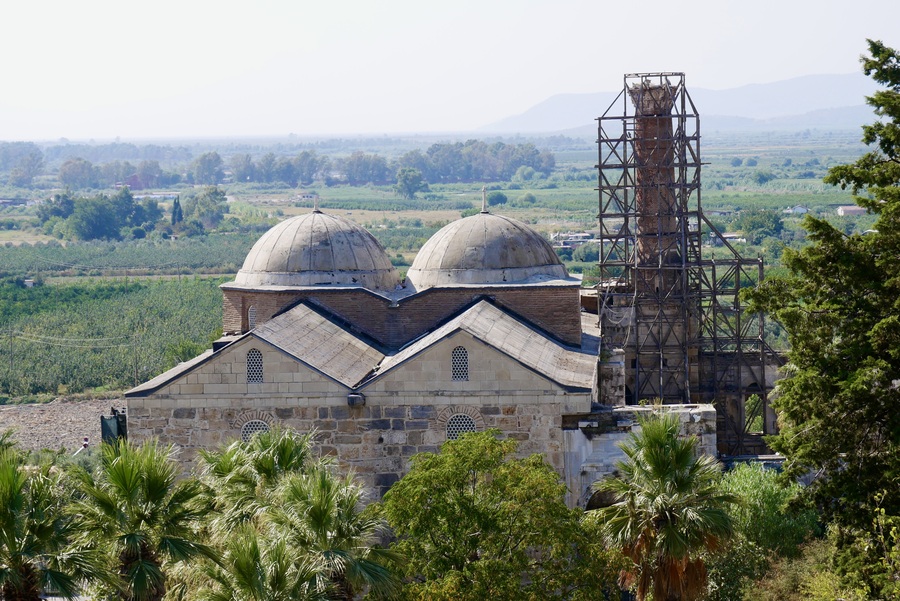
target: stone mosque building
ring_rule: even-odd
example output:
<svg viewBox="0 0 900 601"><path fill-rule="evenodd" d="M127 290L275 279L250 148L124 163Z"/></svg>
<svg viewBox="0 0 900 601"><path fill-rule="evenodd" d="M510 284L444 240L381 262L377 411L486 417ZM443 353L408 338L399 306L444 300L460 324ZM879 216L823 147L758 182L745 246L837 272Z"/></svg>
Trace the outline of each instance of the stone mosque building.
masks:
<svg viewBox="0 0 900 601"><path fill-rule="evenodd" d="M465 432L494 428L518 442L521 455L539 452L567 480L570 506L590 504L592 482L611 472L620 453L615 444L627 435L636 413L647 408L624 406L624 369L621 352L600 352L596 316L581 311L581 280L570 276L547 241L525 223L486 211L455 221L440 230L420 249L403 283L379 242L361 226L317 209L283 221L268 231L254 245L233 282L223 284L223 337L208 351L127 392L129 435L138 440L153 436L180 446L187 461L201 448L211 448L280 425L303 433L316 429L321 450L354 471L373 497L379 497L406 472L409 459L418 452L437 452L442 443ZM686 431L699 434L704 452L715 453L715 412L710 404L667 407L681 414Z"/></svg>

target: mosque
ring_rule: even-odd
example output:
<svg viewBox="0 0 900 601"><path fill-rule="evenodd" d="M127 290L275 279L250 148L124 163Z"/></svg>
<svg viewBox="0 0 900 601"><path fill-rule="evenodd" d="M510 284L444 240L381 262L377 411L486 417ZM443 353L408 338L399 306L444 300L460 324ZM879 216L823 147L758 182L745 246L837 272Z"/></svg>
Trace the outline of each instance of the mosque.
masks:
<svg viewBox="0 0 900 601"><path fill-rule="evenodd" d="M615 444L626 436L640 407L626 406L622 352L600 352L596 316L582 312L580 279L570 276L547 241L523 222L486 211L449 223L424 244L402 282L379 242L360 225L318 209L286 220L267 231L252 248L233 282L223 283L223 337L208 351L127 392L130 437L137 440L153 436L180 447L186 462L197 452L280 425L301 432L316 431L321 453L333 455L340 466L351 469L376 499L404 474L412 455L438 451L441 444L466 432L495 428L518 442L520 454L540 453L566 479L570 505L589 506L592 482L613 470L620 453ZM716 453L715 411L709 404L667 407L681 414L686 429L699 435L705 452Z"/></svg>

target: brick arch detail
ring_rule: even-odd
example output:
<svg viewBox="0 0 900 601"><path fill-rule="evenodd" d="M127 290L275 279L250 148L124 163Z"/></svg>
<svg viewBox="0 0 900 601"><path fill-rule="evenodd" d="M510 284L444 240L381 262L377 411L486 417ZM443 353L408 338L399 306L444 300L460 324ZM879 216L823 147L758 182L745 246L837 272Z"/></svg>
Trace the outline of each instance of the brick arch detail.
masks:
<svg viewBox="0 0 900 601"><path fill-rule="evenodd" d="M482 431L485 429L485 423L482 415L478 408L468 405L453 405L442 408L438 413L436 419L436 425L442 429L446 429L447 422L453 415L462 414L468 415L474 420L477 430Z"/></svg>
<svg viewBox="0 0 900 601"><path fill-rule="evenodd" d="M232 428L241 429L247 422L255 420L263 421L271 427L278 421L275 415L269 412L257 410L253 410L240 413L234 418L230 424Z"/></svg>

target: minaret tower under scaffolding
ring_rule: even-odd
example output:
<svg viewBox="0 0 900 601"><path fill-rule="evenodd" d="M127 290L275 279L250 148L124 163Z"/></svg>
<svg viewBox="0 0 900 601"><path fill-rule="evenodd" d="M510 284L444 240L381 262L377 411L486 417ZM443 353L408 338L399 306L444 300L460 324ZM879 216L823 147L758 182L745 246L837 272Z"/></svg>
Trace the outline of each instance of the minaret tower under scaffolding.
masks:
<svg viewBox="0 0 900 601"><path fill-rule="evenodd" d="M752 285L762 277L762 259L744 260L701 213L700 117L686 89L683 73L626 74L622 93L598 120L600 223L600 283L598 287L599 317L603 348L621 348L625 352L626 402L714 403L718 409L720 451L733 454L754 451L763 445L751 430L774 431L774 419L766 403L776 359L764 343L762 316L746 314L739 295L741 286ZM705 259L702 253L704 239L720 238L727 256ZM763 427L750 427L756 417L762 417ZM757 407L747 399L760 400Z"/></svg>

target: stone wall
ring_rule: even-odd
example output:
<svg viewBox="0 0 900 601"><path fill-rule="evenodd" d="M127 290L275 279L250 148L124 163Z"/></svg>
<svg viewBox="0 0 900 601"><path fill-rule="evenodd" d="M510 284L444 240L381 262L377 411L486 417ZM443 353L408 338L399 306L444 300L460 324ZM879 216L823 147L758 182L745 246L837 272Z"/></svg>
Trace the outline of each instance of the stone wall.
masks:
<svg viewBox="0 0 900 601"><path fill-rule="evenodd" d="M320 452L333 456L344 469L352 469L375 499L407 471L410 458L418 452L436 452L447 437L447 424L453 415L467 415L479 430L497 427L506 436L519 441L521 455L541 452L560 474L565 473L562 415L590 411L590 392L569 392L464 332L458 332L361 388L366 404L353 406L348 404L348 388L258 340L244 340L227 348L214 358L149 396L128 398L129 436L136 441L153 435L183 447L182 459L189 463L200 448L212 448L240 437L242 426L254 420L290 428L302 433L316 430ZM247 383L246 354L251 347L263 352L264 383ZM454 347L462 345L468 350L469 380L453 380L450 357Z"/></svg>

